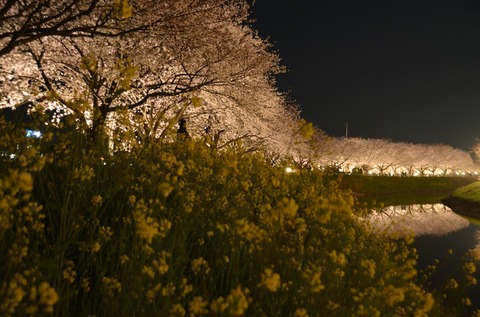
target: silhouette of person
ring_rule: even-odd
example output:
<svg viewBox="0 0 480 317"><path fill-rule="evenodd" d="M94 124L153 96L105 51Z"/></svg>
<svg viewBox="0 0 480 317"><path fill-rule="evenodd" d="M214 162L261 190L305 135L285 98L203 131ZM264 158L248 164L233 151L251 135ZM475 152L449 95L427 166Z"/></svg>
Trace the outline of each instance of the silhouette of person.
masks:
<svg viewBox="0 0 480 317"><path fill-rule="evenodd" d="M186 125L186 120L184 119L180 119L179 122L179 127L177 131L177 137L188 138L189 136Z"/></svg>
<svg viewBox="0 0 480 317"><path fill-rule="evenodd" d="M211 127L210 125L206 127L205 127L203 131L204 133L204 141L206 145L210 147L212 144L212 138L210 134L211 132Z"/></svg>

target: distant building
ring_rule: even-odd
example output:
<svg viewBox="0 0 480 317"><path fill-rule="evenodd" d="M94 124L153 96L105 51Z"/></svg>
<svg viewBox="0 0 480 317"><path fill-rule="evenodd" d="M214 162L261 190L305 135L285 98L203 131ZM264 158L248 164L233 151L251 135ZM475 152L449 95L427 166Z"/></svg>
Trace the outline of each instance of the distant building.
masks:
<svg viewBox="0 0 480 317"><path fill-rule="evenodd" d="M34 124L34 121L29 111L32 105L30 101L13 108L8 107L0 109L0 116L3 116L6 121L11 123L25 126L26 132L26 136L29 137L40 138L44 131L44 129L40 128ZM47 115L51 118L55 117L54 116L55 112L51 110L46 110Z"/></svg>

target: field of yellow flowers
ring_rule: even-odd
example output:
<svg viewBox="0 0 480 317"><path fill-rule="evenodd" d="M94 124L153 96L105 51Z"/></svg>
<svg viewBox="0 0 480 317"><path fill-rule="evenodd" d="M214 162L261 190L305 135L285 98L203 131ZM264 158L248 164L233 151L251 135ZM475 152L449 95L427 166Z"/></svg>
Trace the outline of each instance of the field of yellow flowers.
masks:
<svg viewBox="0 0 480 317"><path fill-rule="evenodd" d="M409 246L413 237L402 239L375 234L356 216L359 212L350 193L338 189L335 182L315 171L298 169L295 173L285 173L285 166L274 165L261 154L248 154L236 147L219 153L199 142L188 140L166 143L155 143L127 152L104 155L94 147L82 146L82 137L70 131L57 135L46 133L42 139L25 138L24 132L0 120L0 316L361 316L430 316L451 315L434 293L427 292L416 281L416 253Z"/></svg>

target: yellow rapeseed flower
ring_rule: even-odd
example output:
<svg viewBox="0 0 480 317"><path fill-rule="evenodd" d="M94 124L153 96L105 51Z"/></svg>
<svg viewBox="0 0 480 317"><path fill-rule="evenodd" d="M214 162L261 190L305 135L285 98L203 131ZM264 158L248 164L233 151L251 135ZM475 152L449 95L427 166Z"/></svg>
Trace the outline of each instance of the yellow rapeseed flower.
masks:
<svg viewBox="0 0 480 317"><path fill-rule="evenodd" d="M159 223L153 218L144 214L144 213L137 211L134 213L135 219L135 225L136 233L138 237L144 240L149 244L151 244L154 238L160 235L159 228Z"/></svg>
<svg viewBox="0 0 480 317"><path fill-rule="evenodd" d="M183 277L181 286L182 292L181 294L183 298L184 297L189 294L189 293L193 291L193 285L189 284L188 285L188 281L185 277L184 279Z"/></svg>
<svg viewBox="0 0 480 317"><path fill-rule="evenodd" d="M163 257L158 260L154 260L152 263L160 275L162 275L168 272L169 266L167 263L166 259Z"/></svg>
<svg viewBox="0 0 480 317"><path fill-rule="evenodd" d="M230 229L228 224L222 224L218 222L216 224L216 229L219 230L220 233L223 233L229 230Z"/></svg>
<svg viewBox="0 0 480 317"><path fill-rule="evenodd" d="M0 293L3 294L2 301L0 304L0 311L7 313L7 316L14 313L17 308L21 303L23 299L26 294L25 288L27 284L27 280L21 274L15 273L11 281L4 283L0 286Z"/></svg>
<svg viewBox="0 0 480 317"><path fill-rule="evenodd" d="M446 289L452 289L450 290L457 289L458 289L459 285L457 281L454 279L452 278L448 280L445 286Z"/></svg>
<svg viewBox="0 0 480 317"><path fill-rule="evenodd" d="M303 308L298 308L294 313L294 317L309 317L307 310Z"/></svg>
<svg viewBox="0 0 480 317"><path fill-rule="evenodd" d="M158 190L165 198L169 196L172 191L173 191L174 187L168 183L164 182L159 184L158 184L157 188Z"/></svg>
<svg viewBox="0 0 480 317"><path fill-rule="evenodd" d="M43 306L44 311L47 313L53 313L53 309L54 305L58 302L59 298L59 297L55 289L50 286L48 282L42 282L38 287L38 293L39 299L38 303Z"/></svg>
<svg viewBox="0 0 480 317"><path fill-rule="evenodd" d="M90 246L90 250L92 253L96 253L99 252L101 248L101 245L98 241L94 243Z"/></svg>
<svg viewBox="0 0 480 317"><path fill-rule="evenodd" d="M92 205L96 206L94 207L99 207L101 206L103 201L102 196L98 195L94 195L93 197L92 195L91 201Z"/></svg>
<svg viewBox="0 0 480 317"><path fill-rule="evenodd" d="M102 238L107 241L110 239L113 234L113 233L112 229L108 226L103 226L99 227L99 233Z"/></svg>
<svg viewBox="0 0 480 317"><path fill-rule="evenodd" d="M108 297L112 298L116 295L122 291L122 286L120 282L116 279L112 277L113 278L106 277L102 277L101 281L101 285L103 293Z"/></svg>
<svg viewBox="0 0 480 317"><path fill-rule="evenodd" d="M31 192L33 188L33 179L30 173L23 171L21 172L20 173L18 179L18 186L21 191L26 192Z"/></svg>
<svg viewBox="0 0 480 317"><path fill-rule="evenodd" d="M152 279L154 278L155 274L155 272L152 267L145 265L144 265L142 269L142 273L147 275L148 276Z"/></svg>
<svg viewBox="0 0 480 317"><path fill-rule="evenodd" d="M88 166L83 166L85 167L75 168L73 170L73 179L81 181L81 182L91 180L95 175L95 173L92 167Z"/></svg>
<svg viewBox="0 0 480 317"><path fill-rule="evenodd" d="M384 288L383 292L384 296L383 297L386 304L391 307L405 300L405 293L403 288L396 287L392 285L388 285Z"/></svg>
<svg viewBox="0 0 480 317"><path fill-rule="evenodd" d="M466 306L471 306L472 304L470 298L466 297L467 298L462 298L462 300L461 300L463 305Z"/></svg>
<svg viewBox="0 0 480 317"><path fill-rule="evenodd" d="M77 275L76 271L75 270L75 263L71 260L67 260L66 263L66 267L62 272L62 277L66 280L68 284L72 284L74 282Z"/></svg>
<svg viewBox="0 0 480 317"><path fill-rule="evenodd" d="M374 278L376 271L376 266L375 262L369 259L365 259L365 260L362 259L360 263L361 268L362 268L367 276L371 278Z"/></svg>
<svg viewBox="0 0 480 317"><path fill-rule="evenodd" d="M236 223L236 234L245 240L256 244L260 247L260 241L261 243L266 235L266 231L262 229L253 223L243 218L244 219L237 220Z"/></svg>
<svg viewBox="0 0 480 317"><path fill-rule="evenodd" d="M476 266L474 262L468 261L470 262L466 262L463 266L463 269L466 274L472 274L476 272Z"/></svg>
<svg viewBox="0 0 480 317"><path fill-rule="evenodd" d="M156 296L161 290L162 289L162 285L161 283L157 283L154 287L148 290L146 294L146 298L147 298L149 302L153 302Z"/></svg>
<svg viewBox="0 0 480 317"><path fill-rule="evenodd" d="M175 317L182 317L186 315L186 312L184 308L181 304L174 304L170 310L170 316Z"/></svg>
<svg viewBox="0 0 480 317"><path fill-rule="evenodd" d="M127 255L123 255L121 256L120 257L120 262L121 264L125 264L126 262L130 260L130 259Z"/></svg>
<svg viewBox="0 0 480 317"><path fill-rule="evenodd" d="M204 315L208 314L208 302L203 300L203 297L199 296L195 296L189 303L189 308L190 316L192 317L197 316Z"/></svg>
<svg viewBox="0 0 480 317"><path fill-rule="evenodd" d="M306 267L302 273L302 275L306 282L310 285L311 289L310 289L312 293L316 293L320 292L325 289L325 285L322 284L321 277L321 270L316 268L312 265L310 265Z"/></svg>
<svg viewBox="0 0 480 317"><path fill-rule="evenodd" d="M281 284L281 279L279 274L278 273L274 273L272 269L269 268L265 269L261 276L261 283L258 285L266 287L269 291L274 292L275 292L280 288Z"/></svg>
<svg viewBox="0 0 480 317"><path fill-rule="evenodd" d="M81 278L80 281L80 288L85 292L89 292L91 290L90 286L90 282L89 278Z"/></svg>
<svg viewBox="0 0 480 317"><path fill-rule="evenodd" d="M199 258L193 259L191 262L191 266L194 273L197 274L204 273L202 274L207 274L210 272L210 268L207 261L203 258L201 257Z"/></svg>
<svg viewBox="0 0 480 317"><path fill-rule="evenodd" d="M283 215L288 218L294 218L296 215L298 208L299 208L294 199L285 197L283 198L282 198L281 202L278 202L277 206L280 210Z"/></svg>
<svg viewBox="0 0 480 317"><path fill-rule="evenodd" d="M345 266L347 261L345 254L341 253L341 252L339 253L338 254L336 250L334 250L330 252L329 255L333 262L341 266Z"/></svg>
<svg viewBox="0 0 480 317"><path fill-rule="evenodd" d="M212 312L226 316L243 316L249 305L247 295L249 290L242 291L241 286L231 290L230 294L225 297L219 297L211 302L210 307Z"/></svg>

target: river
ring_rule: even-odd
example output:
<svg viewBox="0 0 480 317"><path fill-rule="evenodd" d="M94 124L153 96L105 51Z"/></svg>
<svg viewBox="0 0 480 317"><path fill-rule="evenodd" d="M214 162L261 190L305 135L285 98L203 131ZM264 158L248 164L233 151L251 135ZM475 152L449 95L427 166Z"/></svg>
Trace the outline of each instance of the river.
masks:
<svg viewBox="0 0 480 317"><path fill-rule="evenodd" d="M376 230L400 234L415 233L415 240L412 246L418 250L418 261L417 268L420 273L429 265L434 263L435 259L439 260L439 270L431 277L432 287L439 287L447 279L453 275L462 266L462 257L468 250L480 248L480 225L474 223L465 218L458 215L445 205L439 204L425 204L390 206L375 211L367 218ZM472 309L480 309L480 285L476 285L467 293L472 302ZM475 275L480 284L479 266L477 262L477 271ZM451 255L449 250L454 251Z"/></svg>

